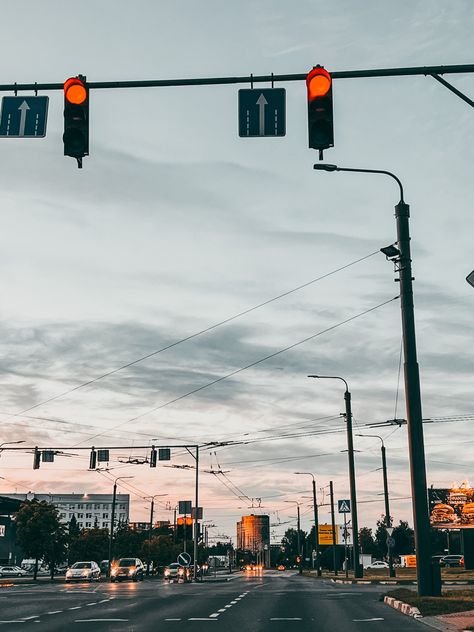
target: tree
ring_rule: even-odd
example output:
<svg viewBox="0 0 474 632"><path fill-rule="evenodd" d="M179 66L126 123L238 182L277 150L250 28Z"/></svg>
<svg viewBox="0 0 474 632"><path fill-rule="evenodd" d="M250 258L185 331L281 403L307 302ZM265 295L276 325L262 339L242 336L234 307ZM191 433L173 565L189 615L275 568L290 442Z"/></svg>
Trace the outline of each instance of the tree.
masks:
<svg viewBox="0 0 474 632"><path fill-rule="evenodd" d="M410 528L407 521L400 521L399 525L395 527L392 536L395 539L394 554L399 556L400 555L412 554L415 552L414 533L413 529Z"/></svg>
<svg viewBox="0 0 474 632"><path fill-rule="evenodd" d="M78 536L71 540L69 544L69 563L71 564L78 561L91 560L98 562L108 558L109 534L108 529L94 528L92 529L83 529Z"/></svg>
<svg viewBox="0 0 474 632"><path fill-rule="evenodd" d="M43 558L52 566L52 577L54 573L54 565L64 559L66 541L64 528L60 521L58 512L54 505L34 499L24 501L15 515L17 540L25 555L35 559L34 574L34 580L37 580L38 561Z"/></svg>
<svg viewBox="0 0 474 632"><path fill-rule="evenodd" d="M366 527L362 527L359 531L359 541L361 553L365 553L375 555L377 552L377 546L371 528Z"/></svg>
<svg viewBox="0 0 474 632"><path fill-rule="evenodd" d="M72 538L76 537L79 535L80 531L77 521L74 515L73 515L69 523L68 528L69 536Z"/></svg>

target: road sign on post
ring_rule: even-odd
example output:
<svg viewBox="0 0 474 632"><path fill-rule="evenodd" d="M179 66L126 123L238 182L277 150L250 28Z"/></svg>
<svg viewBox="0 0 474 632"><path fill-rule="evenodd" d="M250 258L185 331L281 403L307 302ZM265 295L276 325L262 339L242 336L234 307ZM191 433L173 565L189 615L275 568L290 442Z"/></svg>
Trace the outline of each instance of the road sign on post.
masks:
<svg viewBox="0 0 474 632"><path fill-rule="evenodd" d="M29 138L40 138L46 136L46 126L49 97L45 96L30 96L26 97L10 96L2 98L2 106L0 118L0 137Z"/></svg>
<svg viewBox="0 0 474 632"><path fill-rule="evenodd" d="M466 278L466 280L470 285L474 287L474 271L472 271Z"/></svg>
<svg viewBox="0 0 474 632"><path fill-rule="evenodd" d="M178 555L177 561L181 566L185 567L189 567L191 561L191 557L188 552L183 552Z"/></svg>
<svg viewBox="0 0 474 632"><path fill-rule="evenodd" d="M179 501L178 506L178 508L179 514L190 515L192 510L192 501L188 500L190 501Z"/></svg>
<svg viewBox="0 0 474 632"><path fill-rule="evenodd" d="M272 88L268 89L243 89L239 90L239 137L266 137L285 136L286 132L285 110L286 108L286 91L282 88Z"/></svg>
<svg viewBox="0 0 474 632"><path fill-rule="evenodd" d="M338 500L338 512L343 514L350 513L351 513L351 504L350 499L345 499L341 500Z"/></svg>

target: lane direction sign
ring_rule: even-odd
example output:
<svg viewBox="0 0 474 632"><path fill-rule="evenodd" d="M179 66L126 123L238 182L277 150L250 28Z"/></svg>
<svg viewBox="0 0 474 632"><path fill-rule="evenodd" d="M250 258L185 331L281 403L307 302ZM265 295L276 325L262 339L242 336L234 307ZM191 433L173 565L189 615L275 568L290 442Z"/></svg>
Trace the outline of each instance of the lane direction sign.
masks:
<svg viewBox="0 0 474 632"><path fill-rule="evenodd" d="M350 507L351 503L349 499L344 499L342 500L338 500L338 513L344 513L342 514L351 513L351 509Z"/></svg>
<svg viewBox="0 0 474 632"><path fill-rule="evenodd" d="M2 105L0 117L0 137L25 138L41 138L46 136L46 128L49 97L45 96L28 96L24 97L14 96L7 96L2 98Z"/></svg>
<svg viewBox="0 0 474 632"><path fill-rule="evenodd" d="M239 90L239 137L266 137L285 136L286 132L286 91L282 88L271 88L267 89L243 89Z"/></svg>
<svg viewBox="0 0 474 632"><path fill-rule="evenodd" d="M183 552L178 555L177 561L181 566L185 567L189 567L191 561L191 557L188 552Z"/></svg>

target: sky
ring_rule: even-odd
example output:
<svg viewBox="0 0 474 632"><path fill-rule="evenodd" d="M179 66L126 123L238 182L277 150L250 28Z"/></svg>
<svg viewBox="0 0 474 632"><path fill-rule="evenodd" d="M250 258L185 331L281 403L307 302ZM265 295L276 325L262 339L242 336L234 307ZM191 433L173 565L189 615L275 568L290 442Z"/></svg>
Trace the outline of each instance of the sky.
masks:
<svg viewBox="0 0 474 632"><path fill-rule="evenodd" d="M153 469L126 461L148 455L150 445L200 444L200 503L213 539L235 538L237 519L252 512L270 514L274 542L295 522L295 501L302 503L302 529L311 527L311 478L295 471L315 474L322 522L329 521L328 486L332 479L337 499L349 498L342 381L307 379L315 373L344 377L352 394L355 434L379 434L386 442L393 520L412 520L406 426L369 426L406 416L401 349L400 304L393 266L378 250L396 241L394 207L400 199L396 183L386 176L313 171L318 153L308 148L305 82L275 83L286 90L286 137L276 138L238 138L238 90L251 84L90 91L90 152L81 171L63 152L63 96L61 91L40 92L50 98L45 139L0 139L0 415L0 442L25 441L20 447L64 448L65 455L33 472L31 452L1 452L0 493L28 491L110 493L115 476L134 477L119 482L120 492L131 492L132 520L146 520L150 496L159 493L157 519L169 519L177 501L194 498L194 460L183 448L172 449L172 460ZM334 71L471 63L473 19L471 0L369 0L237 2L137 0L76 3L46 0L3 7L1 84L61 82L80 73L92 82L305 73L318 63ZM474 290L464 279L474 269L472 197L473 109L429 76L334 80L335 147L325 152L325 161L347 167L391 170L401 179L410 208L416 323L424 418L438 421L424 424L428 484L442 488L472 477ZM384 511L379 439L355 437L359 525L373 527ZM90 446L114 446L108 472L87 471ZM472 97L474 76L459 73L444 78ZM152 353L145 361L114 371Z"/></svg>

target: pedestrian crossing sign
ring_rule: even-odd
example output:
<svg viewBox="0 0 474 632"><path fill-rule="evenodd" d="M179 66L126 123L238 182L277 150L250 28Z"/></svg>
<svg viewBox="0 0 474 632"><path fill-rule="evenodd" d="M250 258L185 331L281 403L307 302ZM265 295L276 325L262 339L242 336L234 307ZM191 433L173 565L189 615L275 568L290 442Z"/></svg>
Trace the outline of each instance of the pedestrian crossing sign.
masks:
<svg viewBox="0 0 474 632"><path fill-rule="evenodd" d="M342 500L338 500L338 512L341 513L350 513L351 511L350 504L350 500L348 499L344 499Z"/></svg>

